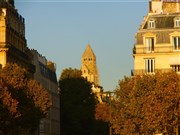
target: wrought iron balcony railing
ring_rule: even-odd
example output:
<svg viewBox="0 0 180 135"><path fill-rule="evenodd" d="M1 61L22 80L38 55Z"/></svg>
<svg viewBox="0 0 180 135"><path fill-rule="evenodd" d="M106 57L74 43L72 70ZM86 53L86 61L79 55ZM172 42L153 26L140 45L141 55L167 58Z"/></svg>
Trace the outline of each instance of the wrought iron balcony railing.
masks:
<svg viewBox="0 0 180 135"><path fill-rule="evenodd" d="M176 71L172 68L167 68L169 69L153 69L155 70L151 72L144 69L132 70L131 71L131 76L137 75L148 74L155 74L157 72L164 72L162 73L174 71L178 73L180 73L180 71Z"/></svg>
<svg viewBox="0 0 180 135"><path fill-rule="evenodd" d="M178 48L176 48L172 46L155 47L151 48L143 47L137 47L139 46L133 48L133 54L140 54L155 53L169 53L180 52L180 48L176 47Z"/></svg>

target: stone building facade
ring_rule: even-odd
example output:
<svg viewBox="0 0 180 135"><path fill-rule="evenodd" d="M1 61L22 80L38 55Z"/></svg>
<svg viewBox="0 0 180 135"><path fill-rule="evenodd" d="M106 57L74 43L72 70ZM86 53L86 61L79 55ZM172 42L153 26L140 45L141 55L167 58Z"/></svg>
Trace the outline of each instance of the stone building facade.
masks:
<svg viewBox="0 0 180 135"><path fill-rule="evenodd" d="M90 44L89 43L86 47L86 48L81 58L81 64L82 62L81 68L82 76L88 80L88 81L92 83L92 87L91 89L92 91L95 95L98 102L99 103L104 103L103 98L104 100L107 96L107 94L103 92L102 86L101 88L100 86L99 77L97 65L96 60L96 55L95 55L93 50L92 49Z"/></svg>
<svg viewBox="0 0 180 135"><path fill-rule="evenodd" d="M36 50L31 50L31 51L33 55L33 64L34 64L36 68L36 72L34 74L34 79L38 81L48 92L52 101L52 107L51 107L47 117L41 120L40 123L39 129L35 135L60 135L60 102L58 84L56 74L56 66L54 62L48 61L47 60L44 56L40 55Z"/></svg>
<svg viewBox="0 0 180 135"><path fill-rule="evenodd" d="M149 10L148 14L144 18L140 26L138 31L135 36L135 45L133 49L134 64L134 68L133 75L146 73L151 74L156 73L154 72L160 71L167 72L173 70L177 72L178 73L180 73L180 1L174 0L163 0L165 1L157 0L151 0L149 3Z"/></svg>
<svg viewBox="0 0 180 135"><path fill-rule="evenodd" d="M25 35L25 21L23 17L19 14L15 8L14 4L14 0L0 0L0 67L4 67L7 63L15 63L22 67L27 69L31 74L33 78L43 85L48 91L51 99L52 101L52 106L49 112L49 113L48 117L41 120L40 123L40 127L38 131L37 130L36 135L60 135L60 108L57 78L56 77L56 70L55 65L53 62L47 61L45 57L41 56L36 50L31 50L27 47L27 43ZM24 134L28 135L27 131L22 132L22 134Z"/></svg>
<svg viewBox="0 0 180 135"><path fill-rule="evenodd" d="M135 45L133 49L134 65L134 69L131 75L153 74L160 71L161 72L165 72L174 71L180 74L180 0L151 0L149 3L149 12L144 18L135 36ZM177 135L180 133L179 126L177 129L175 126L174 130L175 129ZM157 135L161 135L165 133L157 133L159 134L154 134Z"/></svg>
<svg viewBox="0 0 180 135"><path fill-rule="evenodd" d="M27 46L27 42L25 36L25 21L23 17L19 14L15 8L14 4L14 0L1 0L0 3L0 64L3 68L4 67L6 63L16 63L21 66L27 69L31 72L34 73L35 71L35 69L33 65L31 64L32 60L32 56L28 47Z"/></svg>

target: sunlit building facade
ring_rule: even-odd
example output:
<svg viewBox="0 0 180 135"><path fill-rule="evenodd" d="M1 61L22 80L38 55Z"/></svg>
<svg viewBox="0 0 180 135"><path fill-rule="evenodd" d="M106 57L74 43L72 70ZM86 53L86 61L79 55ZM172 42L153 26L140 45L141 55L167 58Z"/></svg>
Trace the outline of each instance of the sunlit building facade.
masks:
<svg viewBox="0 0 180 135"><path fill-rule="evenodd" d="M17 9L15 9L14 0L0 0L0 67L4 67L7 63L15 63L22 67L27 69L31 74L33 78L43 85L44 88L46 88L49 94L52 101L52 106L48 114L48 117L41 120L39 128L35 135L60 135L60 105L59 100L58 85L56 75L56 70L55 65L53 62L47 61L45 57L41 56L38 52L34 50L30 50L27 46L27 43L25 35L25 20L17 11ZM21 135L30 135L27 130L20 132Z"/></svg>
<svg viewBox="0 0 180 135"><path fill-rule="evenodd" d="M158 71L167 72L172 70L178 72L176 73L180 73L180 1L174 0L151 0L149 3L149 12L144 18L140 26L138 31L135 36L135 45L133 49L134 65L134 69L132 73L134 75L147 73L145 74L153 74Z"/></svg>
<svg viewBox="0 0 180 135"><path fill-rule="evenodd" d="M94 85L99 86L99 78L98 69L96 63L96 57L92 49L90 44L88 44L82 56L81 61L82 64L81 65L82 76L88 80L88 81L93 83Z"/></svg>
<svg viewBox="0 0 180 135"><path fill-rule="evenodd" d="M133 49L134 65L134 70L132 71L132 75L153 74L160 71L161 72L165 72L174 71L178 73L179 75L180 71L180 0L153 0L149 1L149 9L148 14L144 17L142 22L135 36L135 44ZM180 132L179 127L177 129L175 126L174 131L175 131L177 135L179 135ZM159 133L157 129L157 132L155 135L163 135L163 133Z"/></svg>
<svg viewBox="0 0 180 135"><path fill-rule="evenodd" d="M21 66L27 69L32 73L36 72L34 67L31 63L32 61L32 56L28 47L27 48L27 44L25 36L25 21L23 17L19 14L15 8L14 4L14 0L0 0L0 63L1 67L3 67L7 64L5 63L16 63Z"/></svg>

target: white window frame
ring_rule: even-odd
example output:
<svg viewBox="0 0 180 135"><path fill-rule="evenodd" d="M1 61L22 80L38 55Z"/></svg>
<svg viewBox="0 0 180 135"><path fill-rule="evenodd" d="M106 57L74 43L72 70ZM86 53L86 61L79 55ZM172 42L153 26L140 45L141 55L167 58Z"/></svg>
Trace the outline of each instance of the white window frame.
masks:
<svg viewBox="0 0 180 135"><path fill-rule="evenodd" d="M146 52L154 52L154 47L155 41L154 37L146 37L145 40Z"/></svg>
<svg viewBox="0 0 180 135"><path fill-rule="evenodd" d="M171 65L171 66L173 70L174 71L178 73L180 73L180 65Z"/></svg>
<svg viewBox="0 0 180 135"><path fill-rule="evenodd" d="M148 24L148 28L155 28L155 20L149 20Z"/></svg>
<svg viewBox="0 0 180 135"><path fill-rule="evenodd" d="M173 47L173 51L180 51L180 36L173 36L172 39Z"/></svg>
<svg viewBox="0 0 180 135"><path fill-rule="evenodd" d="M176 18L174 22L175 27L180 27L180 18Z"/></svg>
<svg viewBox="0 0 180 135"><path fill-rule="evenodd" d="M145 59L145 72L148 73L155 73L155 59Z"/></svg>

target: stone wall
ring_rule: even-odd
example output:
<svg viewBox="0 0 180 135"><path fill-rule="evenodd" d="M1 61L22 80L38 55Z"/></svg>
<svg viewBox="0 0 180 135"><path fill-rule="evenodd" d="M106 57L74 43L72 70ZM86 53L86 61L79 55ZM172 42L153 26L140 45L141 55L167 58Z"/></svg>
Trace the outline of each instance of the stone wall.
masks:
<svg viewBox="0 0 180 135"><path fill-rule="evenodd" d="M180 10L180 3L178 2L163 2L163 13L170 13L179 12Z"/></svg>

